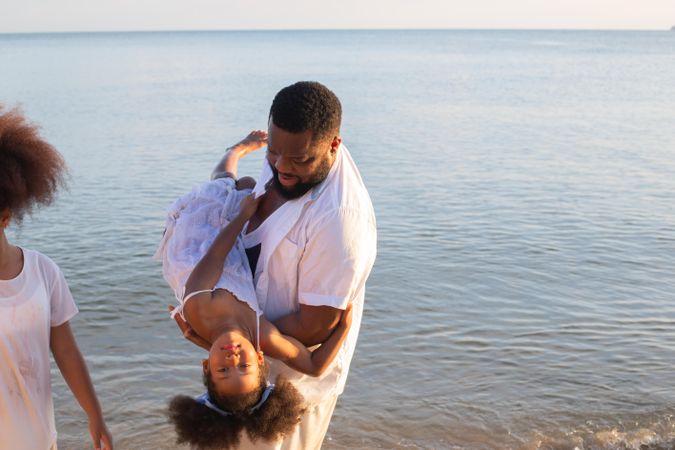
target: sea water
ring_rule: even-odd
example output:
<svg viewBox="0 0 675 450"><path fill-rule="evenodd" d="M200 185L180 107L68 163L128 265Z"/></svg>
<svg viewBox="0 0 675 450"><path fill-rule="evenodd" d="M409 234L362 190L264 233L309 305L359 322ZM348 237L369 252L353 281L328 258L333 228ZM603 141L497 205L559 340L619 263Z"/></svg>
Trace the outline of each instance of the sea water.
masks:
<svg viewBox="0 0 675 450"><path fill-rule="evenodd" d="M183 339L166 311L174 299L151 257L162 235L165 210L174 198L207 178L226 148L254 129L266 129L270 103L277 90L298 80L319 80L337 93L344 108L342 133L372 197L378 220L378 258L368 283L363 324L346 389L339 401L323 448L502 449L578 449L671 448L675 443L675 34L667 32L517 31L297 31L291 32L214 32L0 35L0 102L7 107L20 103L28 117L42 125L42 135L64 154L70 168L69 190L61 193L58 202L9 232L11 241L49 254L63 269L81 311L71 323L89 368L118 449L175 448L175 435L163 412L173 394L200 394L200 359L205 355ZM60 449L90 449L86 419L54 367L54 396ZM258 177L265 156L260 151L242 160L240 173Z"/></svg>

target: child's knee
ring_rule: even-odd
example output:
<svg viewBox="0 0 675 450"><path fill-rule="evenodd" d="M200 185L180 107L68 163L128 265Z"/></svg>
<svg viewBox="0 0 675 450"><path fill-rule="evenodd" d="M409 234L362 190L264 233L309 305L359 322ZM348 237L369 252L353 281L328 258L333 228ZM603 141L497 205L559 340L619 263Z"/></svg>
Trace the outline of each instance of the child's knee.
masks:
<svg viewBox="0 0 675 450"><path fill-rule="evenodd" d="M246 177L242 177L237 180L236 185L237 190L252 189L254 188L256 183L255 179L251 177L245 176Z"/></svg>

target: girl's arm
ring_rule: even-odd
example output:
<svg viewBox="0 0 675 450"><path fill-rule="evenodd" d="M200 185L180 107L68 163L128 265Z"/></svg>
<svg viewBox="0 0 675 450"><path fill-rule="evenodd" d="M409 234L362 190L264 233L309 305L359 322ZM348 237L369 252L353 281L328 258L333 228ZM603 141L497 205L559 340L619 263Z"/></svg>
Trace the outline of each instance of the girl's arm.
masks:
<svg viewBox="0 0 675 450"><path fill-rule="evenodd" d="M339 322L328 339L316 350L310 351L298 340L283 334L269 321L262 319L261 324L261 346L264 353L285 363L290 367L300 372L313 376L320 376L332 362L346 338L352 321L352 307L351 303L343 313Z"/></svg>
<svg viewBox="0 0 675 450"><path fill-rule="evenodd" d="M251 132L248 136L238 143L227 149L225 154L212 172L211 179L214 180L218 178L229 177L237 179L237 172L239 159L251 152L265 145L267 141L267 132L261 130L257 130Z"/></svg>
<svg viewBox="0 0 675 450"><path fill-rule="evenodd" d="M255 200L253 193L241 200L240 210L239 214L221 230L206 253L194 268L187 281L185 287L185 296L195 291L212 289L221 277L226 257L234 245L239 234L242 230L245 224L256 210L262 196Z"/></svg>
<svg viewBox="0 0 675 450"><path fill-rule="evenodd" d="M74 338L68 322L50 329L50 348L62 375L76 399L88 417L90 434L96 449L112 450L113 448L111 436L104 422L100 406L93 387L85 362Z"/></svg>
<svg viewBox="0 0 675 450"><path fill-rule="evenodd" d="M238 236L245 224L255 212L262 198L255 199L254 193L241 200L239 214L221 230L208 250L192 271L186 282L184 296L196 291L213 289L222 274L225 260L235 243ZM174 318L185 338L196 345L208 351L211 346L210 342L196 333L188 323L183 320L181 316L177 314ZM209 295L213 296L214 292L205 292L196 295L196 297ZM174 306L169 306L169 311L173 310Z"/></svg>

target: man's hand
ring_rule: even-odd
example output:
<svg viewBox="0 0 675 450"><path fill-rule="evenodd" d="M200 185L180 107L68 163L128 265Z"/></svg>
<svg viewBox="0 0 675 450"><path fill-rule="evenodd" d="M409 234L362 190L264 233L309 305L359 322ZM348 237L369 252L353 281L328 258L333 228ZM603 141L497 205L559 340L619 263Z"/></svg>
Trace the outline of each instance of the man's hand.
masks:
<svg viewBox="0 0 675 450"><path fill-rule="evenodd" d="M197 334L187 322L182 318L180 314L176 314L174 317L175 321L183 335L187 340L200 347L206 350L206 351L210 351L211 343ZM171 312L175 309L173 305L168 305L169 312Z"/></svg>
<svg viewBox="0 0 675 450"><path fill-rule="evenodd" d="M349 303L348 305L342 314L340 321L340 324L348 329L351 327L353 316L353 303Z"/></svg>

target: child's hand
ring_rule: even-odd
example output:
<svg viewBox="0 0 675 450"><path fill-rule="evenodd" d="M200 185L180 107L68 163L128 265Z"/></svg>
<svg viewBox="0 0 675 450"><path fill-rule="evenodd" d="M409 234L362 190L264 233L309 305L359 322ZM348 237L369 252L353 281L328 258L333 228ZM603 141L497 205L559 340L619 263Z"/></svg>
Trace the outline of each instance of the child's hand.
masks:
<svg viewBox="0 0 675 450"><path fill-rule="evenodd" d="M247 196L243 198L240 204L240 211L239 215L246 220L250 219L256 211L261 201L262 195L256 199L254 193L252 193Z"/></svg>
<svg viewBox="0 0 675 450"><path fill-rule="evenodd" d="M342 314L340 321L340 322L344 327L348 329L351 327L353 316L353 303L349 303L348 305Z"/></svg>
<svg viewBox="0 0 675 450"><path fill-rule="evenodd" d="M94 446L95 450L113 450L112 438L102 418L91 420L90 418L89 425L89 430Z"/></svg>

